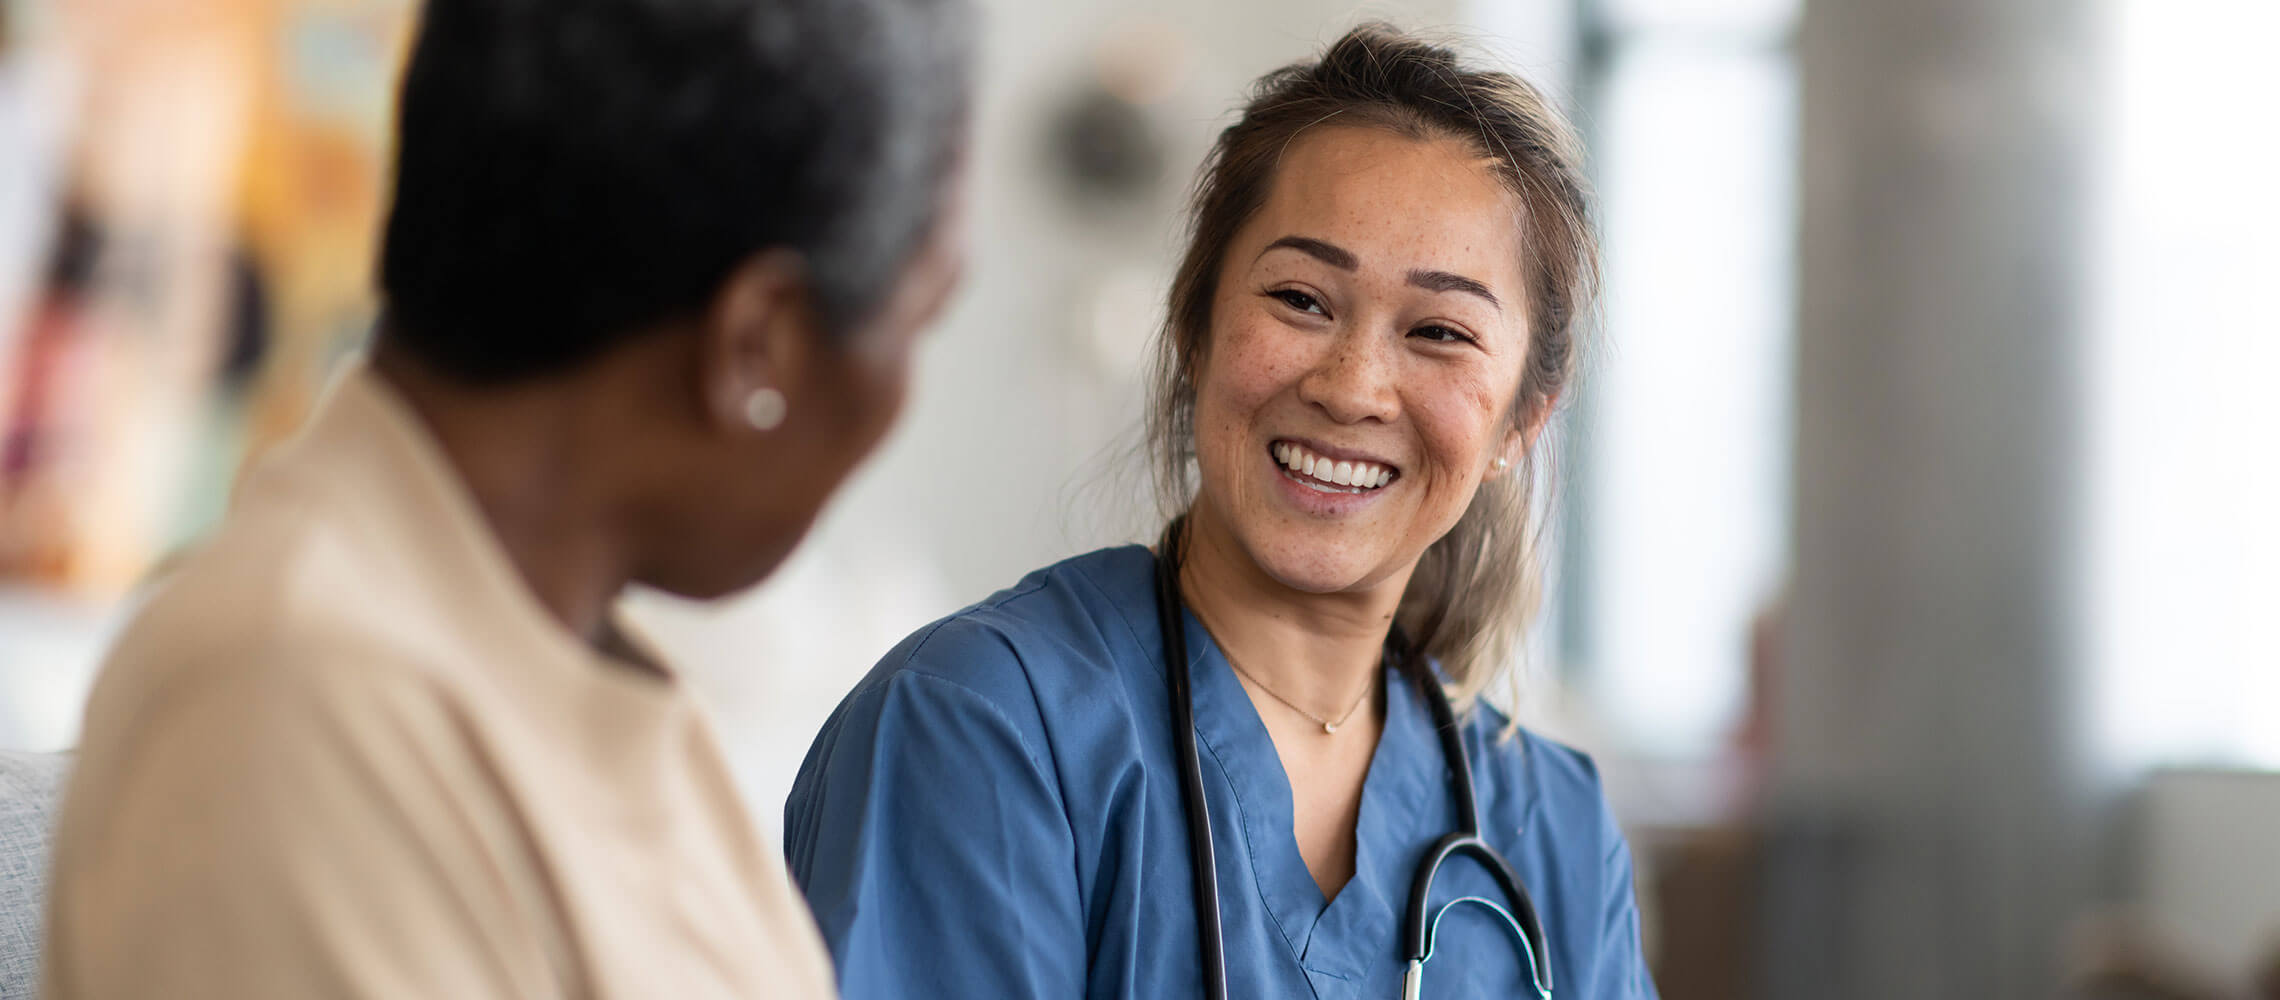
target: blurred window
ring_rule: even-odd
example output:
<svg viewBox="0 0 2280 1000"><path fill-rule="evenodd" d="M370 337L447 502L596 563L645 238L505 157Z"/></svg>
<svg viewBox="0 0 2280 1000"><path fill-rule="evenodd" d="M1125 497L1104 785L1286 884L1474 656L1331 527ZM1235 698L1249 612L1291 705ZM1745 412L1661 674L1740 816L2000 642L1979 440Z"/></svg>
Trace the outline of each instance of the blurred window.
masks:
<svg viewBox="0 0 2280 1000"><path fill-rule="evenodd" d="M2280 76L2270 40L2280 33L2280 4L2234 0L2107 0L2109 95L2093 103L2101 149L2091 310L2088 626L2098 743L2109 766L2202 763L2280 767L2280 395L2273 383L2280 366L2280 141L2271 125Z"/></svg>
<svg viewBox="0 0 2280 1000"><path fill-rule="evenodd" d="M1791 38L1798 0L1584 0L1577 114L1593 151L1606 251L1605 328L1572 418L1559 617L1561 660L1613 738L1650 756L1691 757L1714 751L1738 720L1745 697L1751 621L1779 592L1785 570L1789 490L1796 72Z"/></svg>

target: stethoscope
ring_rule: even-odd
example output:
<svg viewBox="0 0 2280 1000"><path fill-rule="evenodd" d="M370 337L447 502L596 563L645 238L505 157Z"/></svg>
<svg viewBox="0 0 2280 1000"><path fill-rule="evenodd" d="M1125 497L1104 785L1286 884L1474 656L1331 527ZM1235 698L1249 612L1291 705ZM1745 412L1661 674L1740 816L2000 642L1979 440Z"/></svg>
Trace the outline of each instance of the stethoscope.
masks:
<svg viewBox="0 0 2280 1000"><path fill-rule="evenodd" d="M1406 963L1403 1000L1416 1000L1421 994L1424 964L1431 958L1438 922L1452 907L1469 902L1496 913L1516 937L1540 999L1550 1000L1553 981L1545 934L1532 901L1510 863L1481 838L1471 770L1451 703L1429 671L1415 668L1412 657L1395 656L1401 669L1417 684L1432 714L1451 775L1459 828L1441 837L1425 854L1412 881L1401 937ZM1204 993L1209 1000L1225 1000L1228 994L1214 847L1197 746L1182 614L1184 608L1177 581L1183 518L1172 522L1159 546L1155 569L1158 610L1190 845ZM1432 912L1429 900L1432 883L1444 861L1461 853L1479 861L1499 884L1510 909L1479 896L1460 897ZM1401 644L1392 638L1388 655Z"/></svg>

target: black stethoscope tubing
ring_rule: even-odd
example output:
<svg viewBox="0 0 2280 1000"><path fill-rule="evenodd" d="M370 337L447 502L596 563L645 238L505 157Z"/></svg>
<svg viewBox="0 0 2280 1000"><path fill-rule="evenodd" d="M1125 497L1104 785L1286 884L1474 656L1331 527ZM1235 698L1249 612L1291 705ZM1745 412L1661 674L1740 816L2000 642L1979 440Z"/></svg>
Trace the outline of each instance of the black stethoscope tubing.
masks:
<svg viewBox="0 0 2280 1000"><path fill-rule="evenodd" d="M1203 785L1194 719L1181 603L1176 577L1179 524L1175 521L1159 549L1164 555L1156 560L1157 606L1175 728L1175 738L1191 854L1191 865L1204 996L1210 1000L1227 1000L1226 972L1214 846L1207 800L1202 793Z"/></svg>
<svg viewBox="0 0 2280 1000"><path fill-rule="evenodd" d="M1421 860L1412 882L1402 931L1403 956L1411 972L1408 989L1414 989L1416 974L1431 953L1430 889L1444 861L1463 854L1483 864L1512 906L1538 992L1549 997L1551 980L1546 936L1532 900L1510 862L1479 836L1479 821L1470 765L1451 703L1438 683L1403 656L1398 665L1418 686L1432 714L1450 775L1459 828L1437 840ZM1226 968L1214 845L1198 750L1182 613L1184 608L1177 582L1182 526L1177 520L1166 530L1155 566L1158 611L1190 846L1202 983L1207 999L1226 1000Z"/></svg>

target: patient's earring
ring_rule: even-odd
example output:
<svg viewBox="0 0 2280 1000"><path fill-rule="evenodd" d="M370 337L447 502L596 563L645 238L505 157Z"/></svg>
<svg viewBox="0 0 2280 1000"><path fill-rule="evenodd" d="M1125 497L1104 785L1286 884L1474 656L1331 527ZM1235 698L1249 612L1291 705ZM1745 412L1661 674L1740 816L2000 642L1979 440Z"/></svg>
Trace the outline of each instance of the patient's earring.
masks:
<svg viewBox="0 0 2280 1000"><path fill-rule="evenodd" d="M744 409L745 418L754 429L761 431L772 431L784 422L788 408L787 400L781 391L773 388L761 388L753 391L745 400Z"/></svg>
<svg viewBox="0 0 2280 1000"><path fill-rule="evenodd" d="M1509 468L1509 460L1501 456L1497 456L1493 461L1493 466L1496 471L1501 473Z"/></svg>

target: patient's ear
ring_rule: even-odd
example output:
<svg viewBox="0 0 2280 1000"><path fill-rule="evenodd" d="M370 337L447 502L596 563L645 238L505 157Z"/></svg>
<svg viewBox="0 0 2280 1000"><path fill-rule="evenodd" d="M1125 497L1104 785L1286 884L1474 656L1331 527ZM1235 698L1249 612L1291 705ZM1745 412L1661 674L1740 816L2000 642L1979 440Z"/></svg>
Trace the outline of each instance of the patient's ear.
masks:
<svg viewBox="0 0 2280 1000"><path fill-rule="evenodd" d="M771 430L795 413L823 335L805 266L796 252L773 248L753 254L728 274L701 319L696 373L709 422L720 431L738 433ZM764 419L773 411L775 420Z"/></svg>

